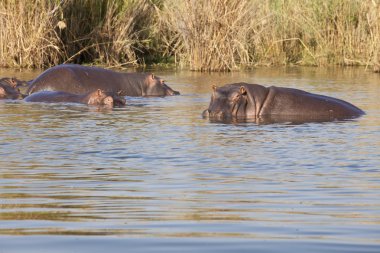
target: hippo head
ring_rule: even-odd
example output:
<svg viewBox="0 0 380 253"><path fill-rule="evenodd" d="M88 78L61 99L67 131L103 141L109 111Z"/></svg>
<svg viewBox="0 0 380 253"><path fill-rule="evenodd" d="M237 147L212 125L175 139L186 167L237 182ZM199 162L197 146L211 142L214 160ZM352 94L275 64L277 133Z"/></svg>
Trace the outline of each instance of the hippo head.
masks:
<svg viewBox="0 0 380 253"><path fill-rule="evenodd" d="M114 105L114 99L110 96L105 97L102 101L102 105L104 105L108 107L113 107Z"/></svg>
<svg viewBox="0 0 380 253"><path fill-rule="evenodd" d="M178 95L181 94L177 91L175 91L165 84L164 80L158 77L153 74L149 74L145 77L144 86L145 86L142 92L143 92L143 96L167 96Z"/></svg>
<svg viewBox="0 0 380 253"><path fill-rule="evenodd" d="M23 99L23 96L20 91L18 87L18 80L14 78L3 78L1 79L0 80L0 99Z"/></svg>
<svg viewBox="0 0 380 253"><path fill-rule="evenodd" d="M233 84L220 87L214 86L212 87L213 91L210 104L208 109L203 112L203 117L209 117L213 119L222 120L234 118L247 118L247 111L249 104L249 99L247 90L245 86Z"/></svg>
<svg viewBox="0 0 380 253"><path fill-rule="evenodd" d="M119 107L117 106L122 106L126 105L126 99L124 97L120 96L120 92L116 95L114 94L110 94L106 93L111 96L113 100L113 105Z"/></svg>
<svg viewBox="0 0 380 253"><path fill-rule="evenodd" d="M113 106L113 102L114 102L112 97L107 95L103 90L99 89L98 89L95 91L90 93L86 96L87 104L92 105L105 105L109 106L109 105Z"/></svg>

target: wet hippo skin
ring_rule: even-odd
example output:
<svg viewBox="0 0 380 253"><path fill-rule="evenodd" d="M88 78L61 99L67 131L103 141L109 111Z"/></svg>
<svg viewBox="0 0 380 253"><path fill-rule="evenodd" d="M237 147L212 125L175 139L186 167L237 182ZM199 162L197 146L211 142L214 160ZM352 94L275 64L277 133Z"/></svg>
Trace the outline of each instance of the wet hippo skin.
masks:
<svg viewBox="0 0 380 253"><path fill-rule="evenodd" d="M62 64L48 69L31 81L26 94L31 94L42 90L59 91L63 91L77 94L81 94L101 89L107 92L112 92L121 96L164 96L179 95L179 92L175 91L165 84L164 80L152 74L142 73L123 73L97 67L92 67L73 64Z"/></svg>
<svg viewBox="0 0 380 253"><path fill-rule="evenodd" d="M270 86L272 87L265 87L257 84L239 83L235 83L219 87L213 86L213 90L209 107L203 112L203 116L212 119L222 120L227 119L258 119L278 121L296 120L305 121L322 121L338 119L348 119L357 117L363 115L364 111L353 105L345 101L336 98L310 93L302 90L289 88Z"/></svg>
<svg viewBox="0 0 380 253"><path fill-rule="evenodd" d="M18 87L20 84L21 86L22 81L18 80L19 79L6 77L0 79L0 99L21 99L24 97L21 93Z"/></svg>
<svg viewBox="0 0 380 253"><path fill-rule="evenodd" d="M103 91L99 89L98 90L81 95L66 92L58 91L42 91L34 93L26 97L23 101L30 102L34 102L57 103L63 102L70 103L79 103L91 105L104 105L109 106L120 105L125 104L125 99L117 97L115 99L111 96L108 95Z"/></svg>

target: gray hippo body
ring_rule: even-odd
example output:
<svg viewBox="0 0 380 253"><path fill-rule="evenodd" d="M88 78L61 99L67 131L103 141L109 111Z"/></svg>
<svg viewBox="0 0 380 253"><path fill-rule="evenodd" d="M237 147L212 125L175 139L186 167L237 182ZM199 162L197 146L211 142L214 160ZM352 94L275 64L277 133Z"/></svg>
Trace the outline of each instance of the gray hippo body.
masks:
<svg viewBox="0 0 380 253"><path fill-rule="evenodd" d="M208 109L203 112L203 116L218 120L231 119L261 119L268 122L289 121L328 121L336 119L345 119L354 118L359 116L365 114L361 109L345 101L335 98L311 93L297 89L278 87L273 86L268 88L257 84L235 83L219 87L214 86L210 104Z"/></svg>
<svg viewBox="0 0 380 253"><path fill-rule="evenodd" d="M57 103L79 103L91 105L104 105L108 106L121 105L125 105L125 99L118 97L114 97L109 95L105 92L99 89L98 90L81 95L66 92L58 91L42 91L34 93L26 97L23 101L30 102L34 102Z"/></svg>
<svg viewBox="0 0 380 253"><path fill-rule="evenodd" d="M151 74L143 73L126 73L118 72L97 67L92 67L73 64L63 64L51 68L45 71L35 79L31 81L26 93L29 94L44 90L57 91L63 91L76 94L81 94L101 89L107 92L111 92L121 96L164 96L177 95L180 93L173 90L165 84L164 80Z"/></svg>

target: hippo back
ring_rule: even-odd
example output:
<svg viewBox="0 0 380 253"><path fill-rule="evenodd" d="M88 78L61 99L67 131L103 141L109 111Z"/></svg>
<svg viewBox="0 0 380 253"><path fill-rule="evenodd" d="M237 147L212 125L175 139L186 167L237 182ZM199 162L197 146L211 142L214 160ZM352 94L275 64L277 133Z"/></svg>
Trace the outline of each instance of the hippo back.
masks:
<svg viewBox="0 0 380 253"><path fill-rule="evenodd" d="M34 80L32 82L27 92L29 94L42 90L59 91L63 91L77 94L81 94L101 89L107 92L113 92L123 96L127 95L130 96L141 96L142 92L142 87L145 79L148 74L134 73L122 73L97 67L93 67L71 64L63 64L51 68L45 71Z"/></svg>
<svg viewBox="0 0 380 253"><path fill-rule="evenodd" d="M303 117L320 117L343 118L347 118L359 116L365 114L362 110L348 102L332 97L311 93L297 89L271 86L273 87L269 87L269 92L265 101L260 111L259 115L297 115Z"/></svg>
<svg viewBox="0 0 380 253"><path fill-rule="evenodd" d="M66 92L60 91L40 91L32 94L23 99L25 100L23 101L30 102L35 102L56 103L67 102L80 103L85 103L82 101L83 97L83 96Z"/></svg>

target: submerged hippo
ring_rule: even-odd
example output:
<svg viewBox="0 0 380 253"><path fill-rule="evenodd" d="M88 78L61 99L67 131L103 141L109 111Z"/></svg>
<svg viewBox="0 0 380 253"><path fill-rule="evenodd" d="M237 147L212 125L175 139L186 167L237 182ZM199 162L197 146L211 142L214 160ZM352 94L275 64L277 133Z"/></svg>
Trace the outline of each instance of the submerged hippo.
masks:
<svg viewBox="0 0 380 253"><path fill-rule="evenodd" d="M18 87L19 84L20 86L22 81L17 80L19 79L13 78L9 78L8 77L0 79L0 99L21 99L24 97L21 93Z"/></svg>
<svg viewBox="0 0 380 253"><path fill-rule="evenodd" d="M357 117L364 114L362 110L355 106L345 101L331 97L311 93L297 89L272 86L268 88L257 84L237 83L232 84L228 84L222 87L213 86L213 92L209 108L203 112L203 116L216 120L243 119L253 119L266 122L295 121L327 121L337 119L345 119Z"/></svg>
<svg viewBox="0 0 380 253"><path fill-rule="evenodd" d="M179 95L179 92L173 90L165 84L164 80L152 74L142 73L127 73L117 72L97 67L92 67L73 64L63 64L51 68L45 71L35 79L31 81L26 94L31 94L38 91L45 90L63 91L77 94L81 94L101 89L107 92L112 92L121 96L164 96Z"/></svg>
<svg viewBox="0 0 380 253"><path fill-rule="evenodd" d="M24 100L27 102L36 102L57 103L62 102L79 103L91 105L97 105L116 106L125 105L126 102L125 99L117 96L111 96L99 89L98 90L81 95L69 93L61 91L42 91L34 93L28 96Z"/></svg>

